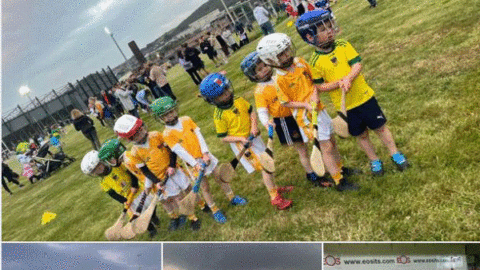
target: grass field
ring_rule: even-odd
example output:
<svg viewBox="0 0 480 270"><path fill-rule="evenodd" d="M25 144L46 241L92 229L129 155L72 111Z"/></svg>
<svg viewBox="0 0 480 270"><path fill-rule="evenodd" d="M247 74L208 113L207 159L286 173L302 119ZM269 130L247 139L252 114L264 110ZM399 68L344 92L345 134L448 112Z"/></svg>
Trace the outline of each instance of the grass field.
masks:
<svg viewBox="0 0 480 270"><path fill-rule="evenodd" d="M271 206L259 173L249 175L241 168L233 182L234 191L250 200L248 206L235 208L230 206L218 186L211 181L216 201L228 218L227 224L219 225L204 213L197 213L202 220L202 229L195 233L187 228L172 233L167 231L168 218L163 211L158 210L162 223L156 241L291 241L480 241L480 180L480 21L480 2L471 0L416 1L410 0L380 1L377 8L370 9L366 1L341 0L333 8L342 33L338 36L350 41L362 56L364 73L387 117L399 149L405 153L413 166L404 173L397 172L390 161L386 150L375 136L373 141L386 166L386 175L377 179L366 173L351 179L363 186L359 192L345 193L314 188L307 181L295 151L275 142L276 182L281 185L291 184L297 187L288 197L294 200L294 207L287 211L279 212ZM22 190L10 184L14 195L10 196L2 190L2 241L104 241L103 232L117 219L122 207L100 190L99 180L83 175L80 170L80 160L91 147L83 135L69 127L68 135L64 136L65 152L77 158L75 163L59 171L45 181L30 185L24 177L20 180L27 185ZM169 72L169 81L180 102L180 114L192 117L202 129L211 150L222 162L234 157L228 147L216 138L212 119L213 107L196 97L197 89L187 74L178 65ZM229 64L224 67L233 83L236 95L244 97L252 103L254 84L247 81L239 69L239 64L245 55L254 49L260 36L258 27L250 44L231 56ZM354 139L338 140L338 145L347 165L369 171L367 156L358 148ZM276 30L292 37L299 56L309 59L313 49L302 41L293 28L287 28L285 19L276 26ZM57 214L57 219L46 225L40 225L42 213L48 210ZM113 133L96 122L101 141L113 137ZM144 115L150 130L162 130L161 125L152 118ZM333 118L334 112L327 96L321 96ZM207 69L217 71L207 59ZM148 240L148 235L142 235L135 240Z"/></svg>

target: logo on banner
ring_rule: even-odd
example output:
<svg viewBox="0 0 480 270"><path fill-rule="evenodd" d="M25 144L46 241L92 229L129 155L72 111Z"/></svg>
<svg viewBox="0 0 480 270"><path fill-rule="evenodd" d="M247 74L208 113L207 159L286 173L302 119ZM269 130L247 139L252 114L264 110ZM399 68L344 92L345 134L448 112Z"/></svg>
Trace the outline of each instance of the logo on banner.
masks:
<svg viewBox="0 0 480 270"><path fill-rule="evenodd" d="M411 262L409 257L404 255L400 255L402 256L397 257L397 263L400 264L407 264Z"/></svg>
<svg viewBox="0 0 480 270"><path fill-rule="evenodd" d="M341 261L340 263L340 258L335 257L331 255L327 255L324 259L324 265L331 266L340 265Z"/></svg>

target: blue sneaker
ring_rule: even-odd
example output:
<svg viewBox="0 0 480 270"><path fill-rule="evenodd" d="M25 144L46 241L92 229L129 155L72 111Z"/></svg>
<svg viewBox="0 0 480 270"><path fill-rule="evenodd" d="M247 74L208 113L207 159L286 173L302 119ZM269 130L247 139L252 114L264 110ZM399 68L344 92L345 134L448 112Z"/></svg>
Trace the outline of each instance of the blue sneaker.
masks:
<svg viewBox="0 0 480 270"><path fill-rule="evenodd" d="M213 219L214 217L215 221L221 224L222 224L226 223L227 219L220 210L218 211L213 214Z"/></svg>
<svg viewBox="0 0 480 270"><path fill-rule="evenodd" d="M405 157L401 152L398 152L393 155L392 155L391 159L395 164L397 167L399 171L403 171L409 166L408 162Z"/></svg>
<svg viewBox="0 0 480 270"><path fill-rule="evenodd" d="M371 170L374 176L382 176L384 174L383 165L382 161L380 160L375 160L370 162Z"/></svg>
<svg viewBox="0 0 480 270"><path fill-rule="evenodd" d="M230 201L230 202L231 205L236 206L242 206L247 204L247 200L237 195Z"/></svg>

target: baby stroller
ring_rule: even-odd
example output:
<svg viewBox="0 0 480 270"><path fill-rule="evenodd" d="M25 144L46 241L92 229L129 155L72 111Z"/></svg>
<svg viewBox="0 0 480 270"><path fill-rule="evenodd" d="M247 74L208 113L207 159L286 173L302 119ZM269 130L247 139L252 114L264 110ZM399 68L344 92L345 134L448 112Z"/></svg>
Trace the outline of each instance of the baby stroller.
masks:
<svg viewBox="0 0 480 270"><path fill-rule="evenodd" d="M50 144L51 143L47 142L41 146L37 153L33 158L37 163L39 170L42 174L42 178L47 178L52 173L62 167L67 166L75 161L75 158L67 156L64 152L53 153L49 151ZM46 158L48 154L51 158Z"/></svg>

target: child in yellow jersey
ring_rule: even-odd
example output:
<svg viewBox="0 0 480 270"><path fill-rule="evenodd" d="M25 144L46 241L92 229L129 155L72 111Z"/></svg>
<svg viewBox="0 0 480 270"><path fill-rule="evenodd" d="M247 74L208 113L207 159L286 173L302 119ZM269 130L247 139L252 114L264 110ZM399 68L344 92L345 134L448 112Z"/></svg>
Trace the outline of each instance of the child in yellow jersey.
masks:
<svg viewBox="0 0 480 270"><path fill-rule="evenodd" d="M347 172L351 171L344 167L333 136L333 128L331 120L323 105L319 100L317 91L313 83L310 67L302 58L296 57L290 38L286 35L281 33L275 33L262 38L257 47L257 51L262 61L271 66L276 68L276 81L278 88L277 92L280 103L284 106L292 109L295 118L298 124L304 133L311 138L316 137L320 143L320 146L327 171L331 174L335 184L335 188L340 191L349 190L359 190L358 186L348 182L346 178ZM310 129L311 113L314 109L318 111L318 130L317 134L309 134Z"/></svg>
<svg viewBox="0 0 480 270"><path fill-rule="evenodd" d="M383 164L375 152L374 147L369 137L368 129L373 130L388 149L392 160L401 172L408 167L407 159L397 148L392 135L386 124L386 118L378 104L373 91L366 82L361 72L362 67L361 58L349 42L342 40L335 40L336 27L335 22L330 12L322 10L305 13L297 22L297 30L305 41L315 47L311 60L313 80L318 84L319 92L328 92L336 109L340 112L342 91L346 93L345 100L349 133L356 138L359 145L365 152L370 160L371 170L374 175L384 175Z"/></svg>
<svg viewBox="0 0 480 270"><path fill-rule="evenodd" d="M331 181L325 176L319 177L312 170L309 159L307 146L308 138L298 126L292 115L291 109L280 105L277 95L277 88L273 74L273 69L262 61L258 56L258 52L252 52L244 58L241 64L241 68L245 75L253 82L258 82L254 94L258 115L261 122L270 133L270 128L275 128L279 140L282 145L293 145L299 155L301 163L305 170L307 179L316 186L323 187L331 186ZM274 120L268 120L271 115Z"/></svg>
<svg viewBox="0 0 480 270"><path fill-rule="evenodd" d="M199 171L202 163L208 164L205 170L205 176L213 175L227 196L232 205L244 205L248 202L245 199L235 195L232 190L230 184L222 182L217 167L218 159L210 153L207 145L200 131L200 129L192 119L187 116L179 117L176 109L177 105L175 101L169 97L163 97L154 101L150 107L155 115L159 117L161 121L165 124L165 129L163 132L164 139L167 145L183 160L198 171ZM221 210L216 206L211 193L208 181L201 181L202 194L209 208L212 212L215 220L220 223L225 223L226 219Z"/></svg>
<svg viewBox="0 0 480 270"><path fill-rule="evenodd" d="M153 197L145 192L143 183L139 182L138 178L127 170L127 169L122 163L114 167L99 158L99 152L94 150L87 153L82 160L81 165L82 172L88 175L99 177L102 177L101 186L103 191L110 195L112 198L125 205L130 216L139 216L143 209L146 209L150 203ZM148 229L150 236L154 237L157 233L156 229L154 225L159 223L158 217L154 215L151 220ZM144 201L143 205L140 201Z"/></svg>
<svg viewBox="0 0 480 270"><path fill-rule="evenodd" d="M173 199L171 203L176 204L181 199L182 195L186 194L191 190L191 186L186 175L181 169L177 169L177 157L165 144L162 134L156 131L148 132L142 120L130 115L124 115L115 122L114 130L117 135L134 144L131 150L131 155L130 160L143 174L159 188L163 188L167 197ZM168 213L171 218L171 229L175 230L182 225L183 220L175 211L179 207L174 207L172 212ZM201 222L193 213L188 218L191 222L191 226L192 230L199 230ZM168 178L166 182L161 180Z"/></svg>
<svg viewBox="0 0 480 270"><path fill-rule="evenodd" d="M251 173L257 170L261 170L264 184L268 190L271 198L271 204L282 210L289 208L292 204L291 200L283 198L282 193L290 191L292 187L277 187L273 180L273 175L262 170L258 159L258 155L264 152L266 148L261 139L257 124L256 116L251 105L244 98L234 98L232 86L227 78L221 74L217 73L213 73L206 77L200 85L200 92L206 101L216 106L214 113L214 123L216 127L217 136L221 138L223 142L229 143L236 156L240 152L244 145L251 145L249 150L246 155L240 159L240 162L247 172ZM250 136L254 136L252 140L246 139Z"/></svg>

